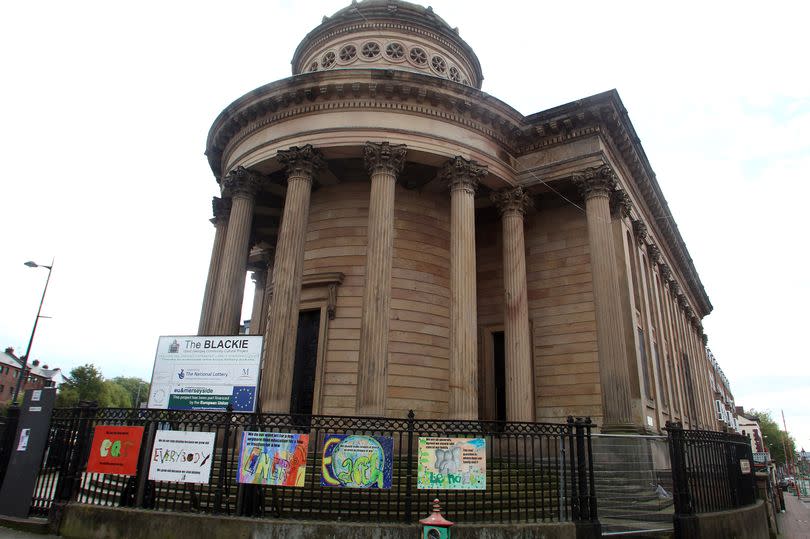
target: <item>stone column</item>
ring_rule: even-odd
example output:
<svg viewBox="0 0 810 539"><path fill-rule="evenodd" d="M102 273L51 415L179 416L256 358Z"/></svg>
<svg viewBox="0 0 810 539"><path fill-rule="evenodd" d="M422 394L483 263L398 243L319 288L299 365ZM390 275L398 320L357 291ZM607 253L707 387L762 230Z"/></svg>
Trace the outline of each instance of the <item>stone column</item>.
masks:
<svg viewBox="0 0 810 539"><path fill-rule="evenodd" d="M506 189L493 194L491 198L500 211L502 222L503 251L505 352L506 404L506 416L509 421L529 422L534 420L535 403L528 307L524 228L524 213L531 205L531 199L521 187L512 189Z"/></svg>
<svg viewBox="0 0 810 539"><path fill-rule="evenodd" d="M272 259L269 252L265 251L260 262L260 266L255 269L252 276L255 286L249 334L254 335L264 335L266 325L268 301L267 300L267 291L269 279L272 275Z"/></svg>
<svg viewBox="0 0 810 539"><path fill-rule="evenodd" d="M392 145L385 142L379 144L367 143L364 149L365 163L371 177L371 186L367 238L367 260L362 310L356 398L356 414L368 416L380 416L385 415L387 378L391 285L391 274L393 250L395 191L397 176L404 166L406 150L404 145Z"/></svg>
<svg viewBox="0 0 810 539"><path fill-rule="evenodd" d="M633 424L629 377L618 278L615 259L615 248L611 231L610 196L615 184L614 174L607 165L596 168L590 168L574 175L574 181L582 193L585 200L592 272L597 334L597 341L603 409L603 420L602 431L637 431L638 427Z"/></svg>
<svg viewBox="0 0 810 539"><path fill-rule="evenodd" d="M477 357L477 318L474 199L479 178L486 174L486 168L457 156L444 165L442 176L448 183L451 193L450 307L449 396L449 418L454 419L477 419L478 404Z"/></svg>
<svg viewBox="0 0 810 539"><path fill-rule="evenodd" d="M311 190L316 172L323 164L320 152L309 145L278 152L278 159L286 168L288 186L275 254L273 274L273 290L268 313L263 364L263 377L260 395L261 411L271 413L289 413L291 395L304 257L305 238L309 214Z"/></svg>
<svg viewBox="0 0 810 539"><path fill-rule="evenodd" d="M228 223L228 228L217 286L215 316L209 329L210 333L218 335L238 335L247 267L247 260L250 244L250 236L256 195L260 187L260 176L240 166L227 175L223 182L224 191L230 192L232 199L232 206Z"/></svg>
<svg viewBox="0 0 810 539"><path fill-rule="evenodd" d="M211 221L215 228L215 234L208 274L203 300L202 310L198 330L198 335L204 335L208 334L216 300L215 296L217 288L217 284L228 226L228 220L231 207L231 200L226 198L213 197L212 203L213 209L213 217Z"/></svg>

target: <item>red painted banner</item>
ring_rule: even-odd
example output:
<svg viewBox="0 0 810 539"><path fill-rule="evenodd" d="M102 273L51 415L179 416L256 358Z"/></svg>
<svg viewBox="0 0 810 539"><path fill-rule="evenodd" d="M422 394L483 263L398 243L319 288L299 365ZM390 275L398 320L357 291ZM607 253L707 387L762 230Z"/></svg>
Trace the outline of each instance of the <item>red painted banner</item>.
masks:
<svg viewBox="0 0 810 539"><path fill-rule="evenodd" d="M91 473L98 473L124 475L136 475L140 447L143 434L143 427L121 426L97 425L95 430L86 472Z"/></svg>

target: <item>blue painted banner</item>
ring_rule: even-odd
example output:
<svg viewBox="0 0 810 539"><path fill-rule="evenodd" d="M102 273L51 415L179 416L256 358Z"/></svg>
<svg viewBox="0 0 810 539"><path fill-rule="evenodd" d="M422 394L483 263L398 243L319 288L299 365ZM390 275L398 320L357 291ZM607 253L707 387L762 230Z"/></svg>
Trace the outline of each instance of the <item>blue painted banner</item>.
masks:
<svg viewBox="0 0 810 539"><path fill-rule="evenodd" d="M393 438L383 436L348 435L326 434L322 448L322 467L321 486L351 488L390 489L392 484L393 458Z"/></svg>

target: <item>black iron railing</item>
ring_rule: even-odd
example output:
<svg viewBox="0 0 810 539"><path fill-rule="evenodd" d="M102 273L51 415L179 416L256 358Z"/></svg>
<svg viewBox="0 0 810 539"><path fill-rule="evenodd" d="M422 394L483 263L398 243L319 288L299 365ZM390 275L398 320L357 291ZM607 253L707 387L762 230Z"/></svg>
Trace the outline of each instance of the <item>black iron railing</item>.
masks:
<svg viewBox="0 0 810 539"><path fill-rule="evenodd" d="M672 466L675 510L676 515L690 515L734 509L752 504L756 501L756 490L750 439L745 435L699 430L684 430L680 423L668 422L666 427Z"/></svg>
<svg viewBox="0 0 810 539"><path fill-rule="evenodd" d="M87 406L73 409L55 409L51 423L49 442L37 483L31 513L45 517L53 507L71 501L96 505L146 508L161 511L180 511L251 516L354 521L413 522L423 515L435 496L441 499L444 514L460 522L546 522L573 521L579 524L598 523L591 457L591 421L572 417L564 424L417 419L412 412L405 418L391 418L147 410L129 409L99 409ZM322 444L326 435L358 434L393 438L393 473L390 489L321 487ZM241 438L244 431L309 434L306 474L303 487L241 485L236 481ZM426 490L418 488L418 437L484 438L486 447L486 490ZM149 481L148 472L154 434L160 429L211 432L217 433L210 480L207 484ZM144 426L137 473L134 477L86 472L86 465L94 429L98 425Z"/></svg>

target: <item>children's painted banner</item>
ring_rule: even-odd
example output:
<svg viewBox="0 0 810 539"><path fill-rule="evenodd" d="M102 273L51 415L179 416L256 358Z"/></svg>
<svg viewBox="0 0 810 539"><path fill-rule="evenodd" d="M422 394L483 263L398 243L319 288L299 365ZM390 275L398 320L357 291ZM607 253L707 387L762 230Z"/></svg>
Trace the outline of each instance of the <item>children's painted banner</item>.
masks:
<svg viewBox="0 0 810 539"><path fill-rule="evenodd" d="M390 489L392 484L393 455L393 438L382 436L350 435L326 434L322 448L322 468L321 485L336 487Z"/></svg>
<svg viewBox="0 0 810 539"><path fill-rule="evenodd" d="M484 438L439 438L419 437L418 442L418 480L417 485L419 489L474 490L486 490L486 443Z"/></svg>
<svg viewBox="0 0 810 539"><path fill-rule="evenodd" d="M135 475L137 471L138 456L143 435L143 427L97 425L95 429L86 471L90 473L96 473L126 475Z"/></svg>
<svg viewBox="0 0 810 539"><path fill-rule="evenodd" d="M303 487L305 478L309 435L272 432L248 432L243 433L240 451L238 473L237 478L239 483L281 486Z"/></svg>
<svg viewBox="0 0 810 539"><path fill-rule="evenodd" d="M150 460L149 480L204 484L209 482L214 450L215 432L196 432L164 430L156 432Z"/></svg>

